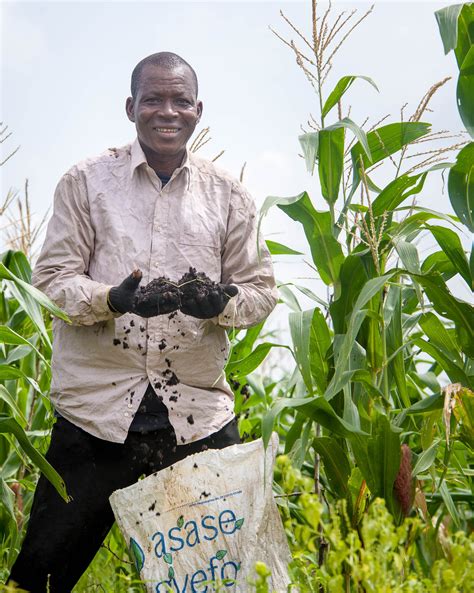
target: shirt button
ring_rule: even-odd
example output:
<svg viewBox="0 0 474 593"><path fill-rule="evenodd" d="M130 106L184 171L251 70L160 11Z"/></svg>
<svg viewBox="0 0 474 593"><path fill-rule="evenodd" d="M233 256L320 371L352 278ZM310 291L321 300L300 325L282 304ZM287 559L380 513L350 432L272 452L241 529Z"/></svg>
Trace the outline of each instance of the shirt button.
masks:
<svg viewBox="0 0 474 593"><path fill-rule="evenodd" d="M126 411L124 414L125 417L128 417L129 415L128 411L127 413Z"/></svg>
<svg viewBox="0 0 474 593"><path fill-rule="evenodd" d="M130 409L134 406L133 405L129 403L127 407Z"/></svg>

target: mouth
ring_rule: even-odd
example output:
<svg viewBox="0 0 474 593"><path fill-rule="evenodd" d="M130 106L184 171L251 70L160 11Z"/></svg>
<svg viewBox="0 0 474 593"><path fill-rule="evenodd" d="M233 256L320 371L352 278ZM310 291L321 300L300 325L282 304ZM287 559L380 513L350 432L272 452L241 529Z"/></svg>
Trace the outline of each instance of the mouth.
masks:
<svg viewBox="0 0 474 593"><path fill-rule="evenodd" d="M177 134L180 130L180 128L159 127L154 127L153 130L161 134L166 134L172 136L170 135Z"/></svg>

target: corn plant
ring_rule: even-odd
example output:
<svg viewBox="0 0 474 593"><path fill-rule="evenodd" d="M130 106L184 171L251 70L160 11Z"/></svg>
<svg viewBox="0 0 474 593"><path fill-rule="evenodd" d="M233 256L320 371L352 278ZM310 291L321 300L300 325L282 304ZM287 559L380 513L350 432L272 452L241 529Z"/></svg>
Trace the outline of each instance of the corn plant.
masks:
<svg viewBox="0 0 474 593"><path fill-rule="evenodd" d="M304 290L316 302L313 308L303 311L294 295L289 302L293 309L289 316L295 371L282 386L262 422L262 435L267 442L278 418L286 428L285 448L298 467L311 468L317 494L325 501L344 499L351 524L357 527L371 502L381 497L398 524L414 505L428 523L434 518L439 529L447 514L457 529L471 519L474 501L472 477L474 412L474 311L471 305L453 295L447 283L454 275L473 289L473 271L459 237L465 224L472 231L472 142L468 145L463 136L452 146L436 146L436 142L452 135L432 131L430 123L423 121L430 99L447 79L433 85L410 117L374 125L367 131L344 114L343 98L358 78L377 88L370 78L343 75L334 87L326 93L327 76L341 44L372 9L356 21L341 14L332 20L332 5L320 14L317 2L312 0L311 36L305 36L282 14L304 48L276 33L295 54L296 60L316 92L320 119L310 116L309 129L299 138L306 167L318 181L314 203L306 191L290 198L268 197L262 207L260 221L274 205L303 227L317 276L327 287L328 299ZM468 131L472 135L472 84L474 4L466 4L437 14L447 47L454 47L461 68L457 99ZM449 190L456 216L422 207L415 202L429 174L439 168L449 169ZM416 243L425 235L433 238L440 249L423 258ZM445 158L461 148L455 164ZM423 549L424 561L430 564L429 551ZM384 173L380 178L374 171L381 166ZM292 249L279 245L279 253ZM429 150L420 149L429 140Z"/></svg>
<svg viewBox="0 0 474 593"><path fill-rule="evenodd" d="M39 291L31 286L31 269L27 258L23 252L10 250L0 255L0 489L0 580L6 577L17 552L32 500L32 492L40 470L51 481L63 498L69 499L61 477L47 461L43 454L47 447L51 416L50 404L47 399L50 381L51 335L51 313L67 321L67 316ZM26 185L24 205L19 199L20 222L15 225L9 224L6 231L7 239L29 252L41 226L33 227ZM0 209L0 216L4 215L17 197L14 191L9 191ZM11 135L5 125L0 131L0 142L4 142ZM4 165L17 151L17 147L0 164ZM12 236L12 229L19 233Z"/></svg>
<svg viewBox="0 0 474 593"><path fill-rule="evenodd" d="M64 319L68 318L40 292L31 286L31 270L24 253L8 251L0 258L0 339L1 343L0 376L0 463L0 511L2 566L9 567L17 553L22 530L32 501L32 492L40 470L51 481L63 498L68 499L64 484L60 476L43 456L47 446L52 417L48 396L50 380L51 330L50 317L43 315L42 307Z"/></svg>

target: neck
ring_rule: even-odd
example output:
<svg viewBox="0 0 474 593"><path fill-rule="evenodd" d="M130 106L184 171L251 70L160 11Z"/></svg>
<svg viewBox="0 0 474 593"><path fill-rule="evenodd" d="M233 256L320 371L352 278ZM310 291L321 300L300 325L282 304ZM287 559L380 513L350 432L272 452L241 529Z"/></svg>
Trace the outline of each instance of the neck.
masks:
<svg viewBox="0 0 474 593"><path fill-rule="evenodd" d="M145 155L149 166L158 174L171 177L175 169L181 166L185 155L185 148L179 153L175 155L159 155L140 143L140 144Z"/></svg>

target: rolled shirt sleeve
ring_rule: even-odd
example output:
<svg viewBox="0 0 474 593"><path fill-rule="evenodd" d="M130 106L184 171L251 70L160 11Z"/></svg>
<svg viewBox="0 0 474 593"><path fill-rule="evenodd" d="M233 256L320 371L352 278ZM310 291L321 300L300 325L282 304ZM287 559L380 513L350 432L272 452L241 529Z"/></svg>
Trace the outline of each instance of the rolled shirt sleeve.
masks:
<svg viewBox="0 0 474 593"><path fill-rule="evenodd" d="M221 269L222 284L235 284L238 288L238 294L230 299L224 310L217 318L217 324L226 327L247 328L257 324L264 320L276 306L278 299L278 292L275 281L271 256L261 233L257 244L257 214L255 202L248 192L240 184L234 183L231 196L226 238L222 252Z"/></svg>
<svg viewBox="0 0 474 593"><path fill-rule="evenodd" d="M94 248L95 232L91 223L86 184L78 171L71 170L62 177L55 190L53 215L49 222L45 239L40 255L33 271L32 282L34 286L44 292L54 303L65 311L74 325L92 325L98 322L114 318L119 315L111 312L107 304L107 297L110 286L93 280L88 275L89 263Z"/></svg>

